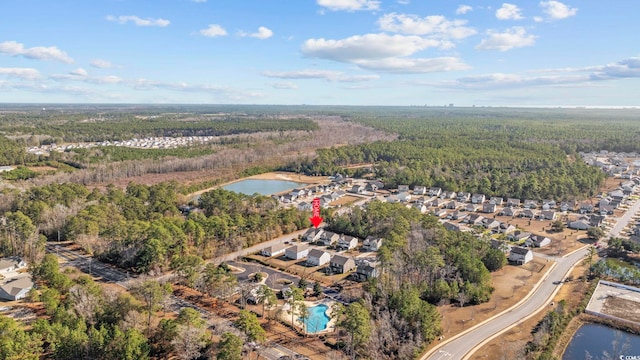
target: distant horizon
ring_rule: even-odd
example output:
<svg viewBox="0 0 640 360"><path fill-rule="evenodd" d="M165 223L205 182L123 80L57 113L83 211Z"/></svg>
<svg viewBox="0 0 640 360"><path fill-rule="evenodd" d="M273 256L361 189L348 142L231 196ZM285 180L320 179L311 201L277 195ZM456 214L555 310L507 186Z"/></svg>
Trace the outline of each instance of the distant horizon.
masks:
<svg viewBox="0 0 640 360"><path fill-rule="evenodd" d="M439 106L451 103L468 106L527 107L587 107L610 108L640 107L640 51L636 46L640 25L630 14L640 13L640 1L588 1L568 0L504 1L332 0L280 0L276 3L262 0L227 1L199 0L166 0L160 4L152 0L124 1L102 0L65 2L4 0L2 10L7 15L0 24L0 95L8 103L262 104L327 104L333 106Z"/></svg>

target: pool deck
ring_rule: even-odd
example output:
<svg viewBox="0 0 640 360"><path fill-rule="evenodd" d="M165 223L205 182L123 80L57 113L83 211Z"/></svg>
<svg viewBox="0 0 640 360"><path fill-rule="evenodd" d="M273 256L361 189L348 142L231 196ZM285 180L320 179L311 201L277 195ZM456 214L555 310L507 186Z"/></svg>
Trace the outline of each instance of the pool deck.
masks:
<svg viewBox="0 0 640 360"><path fill-rule="evenodd" d="M335 319L330 316L332 305L337 302L331 299L326 298L321 300L313 301L304 301L304 303L308 308L320 305L325 305L328 307L325 313L329 318L329 322L327 323L327 327L323 330L314 333L310 333L307 335L320 335L326 333L333 332L335 328L336 324ZM291 323L291 313L288 308L288 305L284 304L283 311L281 314L281 319L287 323ZM295 320L293 325L301 331L306 333L306 330L303 322L299 320L296 315Z"/></svg>

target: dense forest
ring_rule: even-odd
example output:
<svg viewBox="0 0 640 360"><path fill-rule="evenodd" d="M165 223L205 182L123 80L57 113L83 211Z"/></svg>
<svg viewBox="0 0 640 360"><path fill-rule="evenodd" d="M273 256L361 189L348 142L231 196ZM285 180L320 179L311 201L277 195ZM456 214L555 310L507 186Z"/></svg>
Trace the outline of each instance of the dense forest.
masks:
<svg viewBox="0 0 640 360"><path fill-rule="evenodd" d="M385 141L319 150L316 157L296 161L283 168L310 174L331 174L342 171L359 177L369 171L343 170L351 164L374 163L374 175L387 183L389 188L395 188L398 184L436 186L448 190L481 193L491 196L540 199L544 198L565 199L581 199L593 194L602 183L605 176L601 171L583 163L576 152L598 149L617 151L640 151L640 134L637 130L637 121L634 117L618 119L612 123L603 123L599 117L583 119L577 115L565 116L563 112L539 110L521 113L506 110L489 112L485 110L426 110L409 110L379 114L371 113L346 112L342 115L347 119L399 134L399 139L391 142Z"/></svg>
<svg viewBox="0 0 640 360"><path fill-rule="evenodd" d="M349 214L328 218L328 229L364 238L368 236L381 237L386 239L379 253L383 276L368 285L365 307L375 325L367 343L363 342L359 352L366 357L381 359L412 359L419 349L431 342L441 333L440 317L434 306L455 302L461 306L487 302L493 290L489 270L497 270L506 264L506 257L501 251L490 247L489 242L467 233L451 232L444 229L435 217L420 214L417 210L407 208L400 204L383 203L373 201L363 210L356 208Z"/></svg>

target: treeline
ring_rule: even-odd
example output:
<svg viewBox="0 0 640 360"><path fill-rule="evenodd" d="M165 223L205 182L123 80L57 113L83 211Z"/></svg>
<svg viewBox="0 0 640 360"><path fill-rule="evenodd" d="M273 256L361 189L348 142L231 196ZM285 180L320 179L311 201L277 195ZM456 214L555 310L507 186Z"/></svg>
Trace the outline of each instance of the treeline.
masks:
<svg viewBox="0 0 640 360"><path fill-rule="evenodd" d="M318 130L318 125L311 120L301 118L284 120L269 118L257 118L229 117L224 119L200 117L191 121L177 120L158 118L144 119L136 118L131 115L132 119L118 120L90 119L92 120L52 122L43 121L35 125L21 125L5 126L3 130L11 134L48 135L55 141L64 142L74 142L119 141L128 140L133 138L156 137L211 136L217 136L247 133L289 131L297 130L306 131Z"/></svg>
<svg viewBox="0 0 640 360"><path fill-rule="evenodd" d="M356 114L351 120L401 135L397 141L385 141L319 150L316 158L294 161L284 168L309 174L329 175L338 172L359 176L367 174L370 169L344 169L351 164L375 163L374 174L392 188L400 184L432 186L452 191L464 191L494 196L540 199L544 198L563 199L580 199L592 195L604 181L605 174L581 161L576 151L594 149L635 150L640 142L636 121L627 119L605 123L592 120L566 119L555 113L541 119L511 119L483 113L462 117L454 111L452 114L435 112L431 117L417 113L395 117L389 114ZM622 149L621 142L630 144Z"/></svg>
<svg viewBox="0 0 640 360"><path fill-rule="evenodd" d="M440 317L434 305L455 302L461 306L487 302L492 292L489 269L497 270L506 263L505 254L490 247L489 242L464 233L447 231L438 223L437 219L401 205L373 201L363 210L355 207L352 213L327 219L329 230L366 238L368 236L381 237L385 240L379 254L383 275L368 285L367 307L374 325L369 340L358 350L365 356L370 355L380 359L412 359L416 350L422 348L435 339L441 332Z"/></svg>
<svg viewBox="0 0 640 360"><path fill-rule="evenodd" d="M3 136L0 136L0 166L19 165L32 162L37 160L37 156L29 154L27 154L24 143L23 142L9 139Z"/></svg>
<svg viewBox="0 0 640 360"><path fill-rule="evenodd" d="M190 255L207 259L277 237L309 226L308 213L302 213L293 208L283 209L278 207L275 199L263 196L248 196L220 189L201 194L197 208L182 209L189 213L186 217L180 212L178 197L181 187L174 182L150 186L131 184L124 191L111 186L104 194L97 190L89 191L84 186L75 184L53 184L42 187L35 187L14 197L0 235L0 252L6 255L19 254L25 251L25 243L35 247L39 240L38 232L52 240L72 240L103 260L135 272L144 272L168 269L176 259Z"/></svg>

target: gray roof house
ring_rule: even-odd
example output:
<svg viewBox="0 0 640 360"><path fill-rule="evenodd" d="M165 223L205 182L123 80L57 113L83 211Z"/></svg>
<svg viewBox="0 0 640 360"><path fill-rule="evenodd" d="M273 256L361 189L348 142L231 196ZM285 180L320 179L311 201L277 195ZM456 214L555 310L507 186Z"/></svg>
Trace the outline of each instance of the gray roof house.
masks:
<svg viewBox="0 0 640 360"><path fill-rule="evenodd" d="M21 275L23 276L12 278L0 285L0 298L6 300L13 301L21 299L25 297L28 293L35 285L30 275L26 274Z"/></svg>
<svg viewBox="0 0 640 360"><path fill-rule="evenodd" d="M532 260L533 260L533 252L529 249L518 247L512 247L508 258L509 262L514 264L521 265L525 264Z"/></svg>
<svg viewBox="0 0 640 360"><path fill-rule="evenodd" d="M470 201L471 195L470 193L466 192L459 192L457 195L457 200L461 202L465 202Z"/></svg>
<svg viewBox="0 0 640 360"><path fill-rule="evenodd" d="M313 249L309 251L306 262L307 266L320 266L329 263L331 256L328 252L318 249Z"/></svg>
<svg viewBox="0 0 640 360"><path fill-rule="evenodd" d="M340 250L350 250L355 248L359 245L358 244L359 239L358 238L346 235L341 235L338 241L337 248Z"/></svg>
<svg viewBox="0 0 640 360"><path fill-rule="evenodd" d="M290 247L285 250L285 256L290 259L294 260L298 260L303 258L307 256L309 252L309 248L308 245L304 244L299 244L301 245L295 245Z"/></svg>
<svg viewBox="0 0 640 360"><path fill-rule="evenodd" d="M282 244L278 244L265 248L260 251L261 256L269 257L278 256L285 253L287 246L288 245Z"/></svg>
<svg viewBox="0 0 640 360"><path fill-rule="evenodd" d="M521 203L521 201L520 199L512 198L508 198L507 201L506 206L509 207L519 207Z"/></svg>
<svg viewBox="0 0 640 360"><path fill-rule="evenodd" d="M519 211L519 209L512 207L504 207L499 213L499 215L504 216L513 216L511 217L518 215Z"/></svg>
<svg viewBox="0 0 640 360"><path fill-rule="evenodd" d="M437 187L431 187L428 192L428 195L433 196L439 196L441 194L442 190L441 188Z"/></svg>
<svg viewBox="0 0 640 360"><path fill-rule="evenodd" d="M378 251L382 244L383 240L382 238L378 238L370 236L368 236L363 242L362 251L371 251L373 252Z"/></svg>
<svg viewBox="0 0 640 360"><path fill-rule="evenodd" d="M427 190L425 186L416 185L413 190L413 194L418 195L425 195L427 192Z"/></svg>
<svg viewBox="0 0 640 360"><path fill-rule="evenodd" d="M491 197L490 199L490 203L500 206L503 204L503 198L501 197Z"/></svg>
<svg viewBox="0 0 640 360"><path fill-rule="evenodd" d="M551 244L551 239L547 237L540 235L534 235L532 234L525 242L526 246L541 247L547 246Z"/></svg>
<svg viewBox="0 0 640 360"><path fill-rule="evenodd" d="M471 202L474 204L480 204L484 202L485 200L485 195L483 194L473 194L471 197Z"/></svg>
<svg viewBox="0 0 640 360"><path fill-rule="evenodd" d="M507 235L507 239L514 241L520 241L529 238L531 235L531 233L517 230Z"/></svg>
<svg viewBox="0 0 640 360"><path fill-rule="evenodd" d="M303 241L313 242L318 240L322 235L325 231L323 228L310 228L302 237Z"/></svg>
<svg viewBox="0 0 640 360"><path fill-rule="evenodd" d="M556 212L551 210L543 210L537 215L539 219L544 220L555 220L556 218Z"/></svg>
<svg viewBox="0 0 640 360"><path fill-rule="evenodd" d="M317 241L317 244L323 246L330 246L336 243L337 243L340 238L340 235L332 232L326 231L324 231L320 236Z"/></svg>
<svg viewBox="0 0 640 360"><path fill-rule="evenodd" d="M534 209L538 207L538 202L535 200L525 199L523 206L528 209Z"/></svg>
<svg viewBox="0 0 640 360"><path fill-rule="evenodd" d="M398 185L397 191L400 193L403 192L409 192L409 185Z"/></svg>
<svg viewBox="0 0 640 360"><path fill-rule="evenodd" d="M19 257L8 257L0 259L0 274L7 273L19 270L27 267L27 263Z"/></svg>
<svg viewBox="0 0 640 360"><path fill-rule="evenodd" d="M346 273L356 268L355 262L353 258L340 255L335 255L330 261L330 268L333 273Z"/></svg>
<svg viewBox="0 0 640 360"><path fill-rule="evenodd" d="M568 222L567 226L571 229L582 230L586 230L591 226L588 221L583 219L582 219L577 220Z"/></svg>
<svg viewBox="0 0 640 360"><path fill-rule="evenodd" d="M357 267L355 274L354 272L354 277L356 281L365 281L371 278L378 278L380 270L377 263L373 262L366 261L362 261Z"/></svg>
<svg viewBox="0 0 640 360"><path fill-rule="evenodd" d="M496 204L488 203L484 203L482 207L482 212L485 213L495 213L497 209L497 205Z"/></svg>

